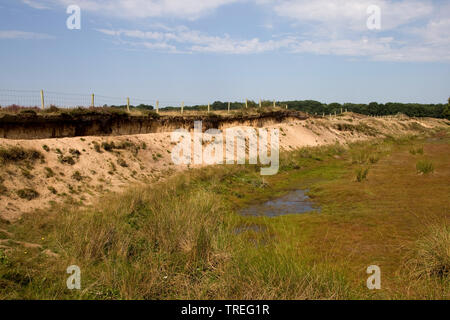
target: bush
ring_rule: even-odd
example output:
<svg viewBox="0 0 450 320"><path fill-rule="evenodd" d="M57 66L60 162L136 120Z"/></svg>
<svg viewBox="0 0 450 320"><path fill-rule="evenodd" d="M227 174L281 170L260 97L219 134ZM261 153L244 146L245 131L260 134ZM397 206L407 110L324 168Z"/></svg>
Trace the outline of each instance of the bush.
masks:
<svg viewBox="0 0 450 320"><path fill-rule="evenodd" d="M64 164L73 165L75 164L75 160L71 156L67 156L61 157L60 155L59 159L60 163Z"/></svg>
<svg viewBox="0 0 450 320"><path fill-rule="evenodd" d="M416 167L418 173L426 174L434 172L434 167L431 161L425 160L421 160L417 162Z"/></svg>
<svg viewBox="0 0 450 320"><path fill-rule="evenodd" d="M5 195L7 193L8 189L0 182L0 195Z"/></svg>
<svg viewBox="0 0 450 320"><path fill-rule="evenodd" d="M55 173L54 172L51 168L47 167L45 167L46 178L49 178L54 177Z"/></svg>
<svg viewBox="0 0 450 320"><path fill-rule="evenodd" d="M22 147L12 146L14 147L0 147L0 163L3 164L11 163L15 163L23 161L28 161L43 160L43 155L39 151L31 149L26 149Z"/></svg>
<svg viewBox="0 0 450 320"><path fill-rule="evenodd" d="M82 181L83 179L83 177L79 171L75 171L72 176L72 180L73 179L77 181Z"/></svg>
<svg viewBox="0 0 450 320"><path fill-rule="evenodd" d="M18 196L23 199L32 200L38 197L39 195L40 194L36 191L32 189L27 188L25 189L21 189L17 191Z"/></svg>

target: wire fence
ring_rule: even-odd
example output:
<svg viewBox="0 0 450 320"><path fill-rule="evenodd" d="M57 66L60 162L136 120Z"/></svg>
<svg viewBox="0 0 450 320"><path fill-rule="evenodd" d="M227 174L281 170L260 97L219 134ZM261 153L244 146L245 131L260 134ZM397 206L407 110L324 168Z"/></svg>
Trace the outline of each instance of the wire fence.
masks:
<svg viewBox="0 0 450 320"><path fill-rule="evenodd" d="M0 107L18 106L23 107L27 107L48 108L52 106L60 108L94 107L115 106L138 106L140 105L166 107L180 107L185 103L195 104L189 101L180 101L160 100L153 98L120 97L116 97L93 94L79 94L58 92L39 90L10 90L0 89Z"/></svg>

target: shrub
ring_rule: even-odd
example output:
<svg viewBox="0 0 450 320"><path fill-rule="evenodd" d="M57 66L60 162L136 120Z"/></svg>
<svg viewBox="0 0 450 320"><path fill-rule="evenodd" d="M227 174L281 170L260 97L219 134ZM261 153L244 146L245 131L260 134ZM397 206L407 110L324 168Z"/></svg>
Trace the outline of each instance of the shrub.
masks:
<svg viewBox="0 0 450 320"><path fill-rule="evenodd" d="M17 191L18 196L23 199L32 200L38 197L39 195L40 194L36 191L32 189L27 188L25 189L21 189Z"/></svg>
<svg viewBox="0 0 450 320"><path fill-rule="evenodd" d="M367 179L368 171L369 173L369 168L358 168L356 172L356 178L357 182L362 182L362 181Z"/></svg>
<svg viewBox="0 0 450 320"><path fill-rule="evenodd" d="M4 164L9 163L15 163L23 161L28 161L43 160L43 155L39 151L32 149L26 149L22 147L12 146L14 147L0 147L0 163Z"/></svg>
<svg viewBox="0 0 450 320"><path fill-rule="evenodd" d="M75 163L75 159L74 161L73 157L69 156L65 156L63 157L59 157L59 161L63 164L74 165Z"/></svg>
<svg viewBox="0 0 450 320"><path fill-rule="evenodd" d="M46 188L51 192L51 193L56 195L57 193L57 191L54 187L50 186Z"/></svg>
<svg viewBox="0 0 450 320"><path fill-rule="evenodd" d="M431 161L425 160L419 160L416 165L416 169L418 173L426 174L434 172L434 167Z"/></svg>
<svg viewBox="0 0 450 320"><path fill-rule="evenodd" d="M52 169L48 167L45 167L46 178L50 178L54 176L55 175Z"/></svg>
<svg viewBox="0 0 450 320"><path fill-rule="evenodd" d="M109 152L113 151L113 150L115 147L114 142L103 142L101 146L102 146L104 150Z"/></svg>
<svg viewBox="0 0 450 320"><path fill-rule="evenodd" d="M50 149L47 145L43 145L42 148L47 152L51 151L50 150Z"/></svg>
<svg viewBox="0 0 450 320"><path fill-rule="evenodd" d="M75 181L79 181L83 180L83 177L79 171L75 171L72 176L72 179L77 180Z"/></svg>
<svg viewBox="0 0 450 320"><path fill-rule="evenodd" d="M96 152L101 153L102 153L100 146L95 140L93 143L94 149Z"/></svg>
<svg viewBox="0 0 450 320"><path fill-rule="evenodd" d="M24 169L20 170L22 171L22 175L27 179L33 179L34 177L29 170Z"/></svg>
<svg viewBox="0 0 450 320"><path fill-rule="evenodd" d="M0 195L5 195L7 193L8 189L1 183L0 184Z"/></svg>
<svg viewBox="0 0 450 320"><path fill-rule="evenodd" d="M128 167L128 165L124 159L120 158L117 160L117 163L122 167Z"/></svg>

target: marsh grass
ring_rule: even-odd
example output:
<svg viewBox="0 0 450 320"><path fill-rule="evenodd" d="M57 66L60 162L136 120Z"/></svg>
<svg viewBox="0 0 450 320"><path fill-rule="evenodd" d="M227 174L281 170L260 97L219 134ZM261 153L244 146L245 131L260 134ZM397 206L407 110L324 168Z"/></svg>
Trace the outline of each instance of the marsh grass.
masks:
<svg viewBox="0 0 450 320"><path fill-rule="evenodd" d="M417 240L410 258L407 263L413 276L419 278L427 278L431 277L444 278L448 277L450 273L450 225L445 220L442 223L429 225L426 232L419 240Z"/></svg>
<svg viewBox="0 0 450 320"><path fill-rule="evenodd" d="M416 164L416 169L418 173L426 174L433 173L434 171L434 166L432 162L428 160L419 160Z"/></svg>
<svg viewBox="0 0 450 320"><path fill-rule="evenodd" d="M357 182L361 182L367 179L368 171L369 173L369 168L358 168L356 171L356 180Z"/></svg>
<svg viewBox="0 0 450 320"><path fill-rule="evenodd" d="M418 155L423 155L424 153L423 145L422 147L412 148L411 148L409 152L413 155L420 154Z"/></svg>

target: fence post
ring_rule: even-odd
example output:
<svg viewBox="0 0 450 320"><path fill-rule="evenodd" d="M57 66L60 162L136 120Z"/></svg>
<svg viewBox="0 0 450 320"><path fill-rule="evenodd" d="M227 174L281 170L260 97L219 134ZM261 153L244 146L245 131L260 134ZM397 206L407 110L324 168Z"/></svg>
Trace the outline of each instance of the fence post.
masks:
<svg viewBox="0 0 450 320"><path fill-rule="evenodd" d="M92 94L91 99L91 106L94 107L95 107L95 99L94 101L95 97L94 94Z"/></svg>
<svg viewBox="0 0 450 320"><path fill-rule="evenodd" d="M157 99L156 104L156 113L159 113L159 102Z"/></svg>
<svg viewBox="0 0 450 320"><path fill-rule="evenodd" d="M246 98L245 103L245 107L248 108L248 101Z"/></svg>
<svg viewBox="0 0 450 320"><path fill-rule="evenodd" d="M288 105L284 106L287 108L285 109L288 109Z"/></svg>
<svg viewBox="0 0 450 320"><path fill-rule="evenodd" d="M277 107L276 106L276 103L274 99L273 101L273 108Z"/></svg>
<svg viewBox="0 0 450 320"><path fill-rule="evenodd" d="M42 89L41 92L41 103L42 109L45 109L44 95L44 91Z"/></svg>
<svg viewBox="0 0 450 320"><path fill-rule="evenodd" d="M208 113L210 113L210 103L208 103Z"/></svg>
<svg viewBox="0 0 450 320"><path fill-rule="evenodd" d="M184 108L184 100L181 104L181 114L183 114Z"/></svg>
<svg viewBox="0 0 450 320"><path fill-rule="evenodd" d="M228 102L228 113L230 113L230 102Z"/></svg>
<svg viewBox="0 0 450 320"><path fill-rule="evenodd" d="M130 99L131 98L127 97L127 111L130 112Z"/></svg>
<svg viewBox="0 0 450 320"><path fill-rule="evenodd" d="M259 100L259 108L263 107L262 106L262 103L260 98Z"/></svg>

